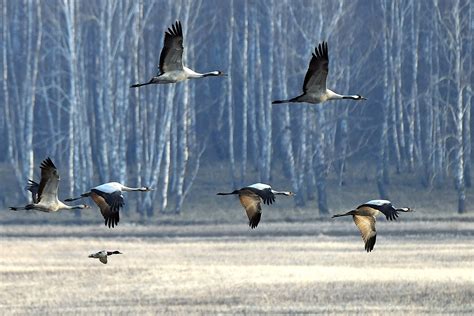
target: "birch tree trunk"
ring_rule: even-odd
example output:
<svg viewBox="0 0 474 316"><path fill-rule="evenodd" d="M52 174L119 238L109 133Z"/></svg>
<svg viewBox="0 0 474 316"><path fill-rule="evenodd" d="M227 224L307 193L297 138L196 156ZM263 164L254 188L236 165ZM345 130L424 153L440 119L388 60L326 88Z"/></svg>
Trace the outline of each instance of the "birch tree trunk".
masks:
<svg viewBox="0 0 474 316"><path fill-rule="evenodd" d="M179 213L181 209L181 206L184 200L184 185L189 157L188 137L190 133L190 107L192 107L191 100L191 87L186 83L183 88L183 95L182 99L181 112L178 112L179 117L177 118L178 122L178 130L179 130L177 166L178 166L176 173L177 182L176 187L176 203L174 211L175 213ZM194 47L192 46L187 49L187 55L190 60L194 60ZM189 26L189 11L187 11L185 17L185 23Z"/></svg>
<svg viewBox="0 0 474 316"><path fill-rule="evenodd" d="M388 198L388 194L386 186L388 183L389 178L388 167L388 120L390 108L390 100L389 75L390 63L388 58L390 49L389 40L390 29L388 22L387 9L388 11L387 1L382 2L384 39L383 40L383 63L384 67L383 84L382 125L380 133L380 139L378 159L377 170L377 185L380 198Z"/></svg>
<svg viewBox="0 0 474 316"><path fill-rule="evenodd" d="M64 16L67 45L64 56L69 67L68 72L68 127L68 160L68 172L69 190L68 194L73 197L76 191L78 191L77 184L74 183L77 176L77 166L79 162L79 155L76 137L76 126L79 126L79 122L77 121L80 111L78 107L79 102L76 88L77 88L76 80L78 76L77 69L77 64L76 31L75 1L62 0L62 8Z"/></svg>
<svg viewBox="0 0 474 316"><path fill-rule="evenodd" d="M27 63L27 78L24 82L24 91L25 92L24 106L28 109L25 111L26 115L25 134L24 145L26 164L24 172L29 178L33 178L34 158L33 144L34 130L34 111L36 103L36 94L38 73L40 53L42 38L42 30L43 26L41 12L41 7L35 5L34 1L30 0L28 2L28 37L32 37L27 41L32 44L28 52ZM36 17L33 17L33 13L36 13ZM32 31L36 29L36 34Z"/></svg>
<svg viewBox="0 0 474 316"><path fill-rule="evenodd" d="M408 144L407 148L408 154L408 167L410 172L412 172L414 168L415 126L416 119L415 116L415 111L417 111L418 105L418 85L417 81L418 77L418 70L419 30L417 17L419 13L420 2L415 0L411 0L411 41L413 46L412 49L412 77L411 102L408 102L407 114L408 118Z"/></svg>
<svg viewBox="0 0 474 316"><path fill-rule="evenodd" d="M456 187L458 194L458 213L465 213L465 198L464 163L463 140L464 131L463 133L464 113L463 95L462 74L461 51L462 51L461 32L461 23L460 0L455 0L453 7L454 23L455 21L454 30L454 67L455 89L457 94L455 108L455 125L456 137L455 154L456 172L455 170Z"/></svg>
<svg viewBox="0 0 474 316"><path fill-rule="evenodd" d="M316 135L315 144L316 144L314 156L316 162L315 166L316 172L316 184L318 195L318 205L319 211L321 215L325 215L329 214L329 210L327 202L326 181L326 158L324 154L325 131L323 126L324 122L324 110L321 109L321 107L317 107L316 110L317 121L318 127Z"/></svg>
<svg viewBox="0 0 474 316"><path fill-rule="evenodd" d="M242 62L243 74L242 72L243 83L242 94L243 102L241 110L242 116L242 135L241 144L242 148L240 166L240 182L241 184L245 183L246 174L247 170L248 144L248 85L248 42L248 16L247 1L244 1L243 6L243 16L244 14L243 21L244 25L243 32L243 43Z"/></svg>
<svg viewBox="0 0 474 316"><path fill-rule="evenodd" d="M474 4L470 1L467 16L467 21L472 21L468 24L467 31L468 29L467 43L465 53L465 58L467 59L466 78L465 82L467 82L466 87L466 109L464 115L464 124L463 129L464 133L463 138L464 141L463 146L463 150L465 159L464 166L464 177L466 188L472 188L471 171L472 148L471 127L471 116L473 109L472 97L473 91L472 87L473 73L474 68L473 67L472 57L473 55L474 25L472 22L474 18Z"/></svg>
<svg viewBox="0 0 474 316"><path fill-rule="evenodd" d="M284 158L284 168L289 175L293 190L294 192L299 192L298 179L296 172L296 166L292 141L291 119L290 117L289 106L281 106L279 109L279 113L280 123L279 123L281 139L281 148ZM280 70L277 72L280 90L283 96L287 96L287 84L285 79L287 78L287 71L286 62L279 66ZM285 29L286 25L286 19L281 20L282 15L280 11L278 15L280 23L277 23L277 29ZM295 202L298 207L304 204L304 198L302 194L295 196ZM286 39L282 39L283 46L286 44Z"/></svg>
<svg viewBox="0 0 474 316"><path fill-rule="evenodd" d="M143 145L143 131L140 116L141 111L138 103L142 103L143 99L139 89L136 89L131 92L134 100L133 119L132 132L133 136L134 150L133 149L134 157L135 173L136 175L137 183L142 183L142 167ZM141 24L143 20L144 13L143 0L137 0L133 2L133 8L134 16L132 28L133 32L136 34L132 39L132 46L131 50L132 54L130 63L134 65L133 72L133 78L140 78L141 71L144 58L140 58L140 40L142 37L142 30L143 28ZM142 208L138 207L137 210L142 220L145 216L145 213Z"/></svg>
<svg viewBox="0 0 474 316"><path fill-rule="evenodd" d="M228 43L227 51L228 59L228 70L229 76L227 79L227 87L226 91L227 97L227 108L228 113L227 117L228 123L228 129L229 133L228 138L229 158L232 184L233 187L236 187L235 174L236 167L235 164L234 143L234 139L233 102L233 87L232 83L233 45L233 37L235 21L234 18L234 2L235 1L231 0L229 6L230 4L230 21Z"/></svg>

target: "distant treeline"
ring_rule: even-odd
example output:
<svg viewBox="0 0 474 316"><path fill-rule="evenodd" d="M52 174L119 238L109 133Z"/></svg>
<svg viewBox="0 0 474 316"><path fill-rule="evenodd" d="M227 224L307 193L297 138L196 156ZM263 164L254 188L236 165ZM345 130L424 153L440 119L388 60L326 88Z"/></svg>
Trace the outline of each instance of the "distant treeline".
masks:
<svg viewBox="0 0 474 316"><path fill-rule="evenodd" d="M1 26L0 37L2 86L0 90L0 161L11 164L17 183L14 190L22 190L27 179L38 173L38 163L47 156L52 157L62 172L62 183L72 197L99 183L113 180L157 188L152 194L142 195L137 208L143 216L152 216L159 211L179 212L201 166L209 166L218 161L228 164L228 183L215 184L237 187L259 181L266 182L283 167L290 189L296 192L295 203L301 206L316 194L320 212L327 213L326 178L332 174L337 176L341 185L349 174L346 169L347 159L373 161L380 197L390 197L390 172L417 173L425 188L455 184L458 194L458 212L464 212L466 188L471 187L473 50L473 2L468 0L328 1L279 0L275 1L208 0L178 1L67 1L1 0ZM164 32L176 19L183 23L186 63L199 71L219 69L229 74L227 78L209 78L186 83L129 89L130 84L147 80L156 73ZM329 102L322 105L271 105L271 100L299 95L313 48L323 39L329 42L330 69L328 83L335 91L364 94L369 100L355 104L349 101ZM248 178L248 170L258 170L258 178Z"/></svg>

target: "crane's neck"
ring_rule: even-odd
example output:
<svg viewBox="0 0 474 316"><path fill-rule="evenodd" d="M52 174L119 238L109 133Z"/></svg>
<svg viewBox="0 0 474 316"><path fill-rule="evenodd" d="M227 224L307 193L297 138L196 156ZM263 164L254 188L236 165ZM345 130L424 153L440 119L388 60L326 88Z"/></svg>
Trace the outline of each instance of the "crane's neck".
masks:
<svg viewBox="0 0 474 316"><path fill-rule="evenodd" d="M287 191L278 191L271 189L273 190L271 190L273 194L278 195L282 195L291 196L292 194L291 192Z"/></svg>
<svg viewBox="0 0 474 316"><path fill-rule="evenodd" d="M337 93L329 89L326 89L327 95L327 100L331 100L342 99L346 96Z"/></svg>
<svg viewBox="0 0 474 316"><path fill-rule="evenodd" d="M356 210L355 212L355 210L352 210L348 212L343 214L336 214L332 216L332 218L345 216L354 215L355 215Z"/></svg>
<svg viewBox="0 0 474 316"><path fill-rule="evenodd" d="M342 95L335 92L329 89L327 89L327 92L328 100L347 99L357 100L361 100L362 99L360 95Z"/></svg>
<svg viewBox="0 0 474 316"><path fill-rule="evenodd" d="M192 79L201 78L211 76L226 76L220 71L214 71L203 73L199 73L187 67L183 67L185 73L187 78Z"/></svg>
<svg viewBox="0 0 474 316"><path fill-rule="evenodd" d="M186 74L187 78L192 79L205 77L207 73L200 73L196 72L193 70L187 67L183 67L184 70Z"/></svg>
<svg viewBox="0 0 474 316"><path fill-rule="evenodd" d="M231 195L238 194L241 192L238 190L234 190L233 192L223 193L221 192L216 194L219 195Z"/></svg>
<svg viewBox="0 0 474 316"><path fill-rule="evenodd" d="M396 211L399 212L410 212L414 211L412 209L407 207L402 207L404 208L397 208Z"/></svg>
<svg viewBox="0 0 474 316"><path fill-rule="evenodd" d="M360 96L356 95L344 95L343 94L342 99L346 99L359 100L361 99Z"/></svg>
<svg viewBox="0 0 474 316"><path fill-rule="evenodd" d="M143 187L129 187L122 185L122 191L130 192L133 191L147 191L147 189Z"/></svg>
<svg viewBox="0 0 474 316"><path fill-rule="evenodd" d="M70 206L71 205L67 205L61 202L60 203L59 201L60 205L59 209L74 210L79 209L83 209L87 208L86 206L82 204Z"/></svg>
<svg viewBox="0 0 474 316"><path fill-rule="evenodd" d="M220 72L216 71L210 71L212 72L208 72L201 74L201 77L215 76L219 76L221 75Z"/></svg>

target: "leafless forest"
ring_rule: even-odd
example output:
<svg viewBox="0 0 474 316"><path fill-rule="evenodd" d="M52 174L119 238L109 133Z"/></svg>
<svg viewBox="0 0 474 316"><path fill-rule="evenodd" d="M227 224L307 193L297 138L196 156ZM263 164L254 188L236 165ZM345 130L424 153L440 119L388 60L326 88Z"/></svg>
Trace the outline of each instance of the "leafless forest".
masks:
<svg viewBox="0 0 474 316"><path fill-rule="evenodd" d="M218 189L229 189L256 182L271 182L275 176L285 177L287 189L297 192L294 201L296 207L309 206L323 214L329 211L328 193L358 177L377 187L379 198L392 197L391 180L398 175L414 176L414 182L404 184L408 190L415 185L426 193L435 188L455 188L456 199L451 211L466 212L466 192L472 189L472 108L474 3L468 0L288 1L195 0L191 1L67 1L1 0L0 47L1 51L0 128L1 202L4 206L26 201L25 181L38 175L37 164L47 156L53 157L61 172L62 195L76 195L97 184L109 181L151 186L157 190L145 195L127 197L140 217L159 217L161 213L193 212L182 207L205 169L207 176L207 193L213 197ZM131 83L147 80L156 73L164 31L176 20L181 20L184 28L185 62L198 71L219 69L230 75L225 78L212 78L173 85L148 86L140 89L128 89ZM329 102L322 105L271 105L271 100L298 95L314 46L323 39L329 42L330 68L329 83L336 91L359 92L369 99L364 102ZM214 170L214 165L225 165L224 169Z"/></svg>

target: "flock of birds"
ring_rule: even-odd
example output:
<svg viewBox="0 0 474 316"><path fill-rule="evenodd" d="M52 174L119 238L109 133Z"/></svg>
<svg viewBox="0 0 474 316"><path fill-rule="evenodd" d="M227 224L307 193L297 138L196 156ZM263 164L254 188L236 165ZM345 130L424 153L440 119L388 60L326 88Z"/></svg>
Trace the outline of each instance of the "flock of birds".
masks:
<svg viewBox="0 0 474 316"><path fill-rule="evenodd" d="M131 89L153 84L169 84L191 79L195 79L213 76L227 76L222 71L213 71L201 74L183 65L183 34L181 22L177 21L165 33L164 42L159 61L159 73L147 82L130 85ZM326 81L329 69L329 59L327 42L322 42L316 47L311 59L303 84L303 94L287 100L275 100L272 104L300 102L316 104L332 100L349 99L358 101L367 99L359 95L345 95L339 94L327 88ZM56 212L60 210L85 209L90 207L84 204L70 206L58 199L59 173L52 160L48 157L40 164L41 178L39 183L29 179L26 188L31 192L32 202L22 207L10 207L11 210L34 210L46 212ZM129 187L117 182L110 182L94 187L77 197L65 199L65 203L90 197L98 207L105 221L105 225L112 229L118 224L120 219L119 212L124 204L123 192L137 191L146 192L153 190L148 187ZM399 212L412 212L411 208L394 208L389 200L371 200L346 213L334 215L333 217L352 216L355 224L360 231L367 252L373 251L376 239L375 223L377 215L384 214L387 220L396 220ZM261 203L269 205L275 202L275 195L293 196L294 192L284 191L275 191L269 184L256 183L228 193L216 193L220 195L238 195L241 205L245 210L249 220L249 225L252 229L257 227L260 221L262 212ZM106 265L108 256L122 253L118 251L107 251L103 250L88 256L92 258L97 258Z"/></svg>

